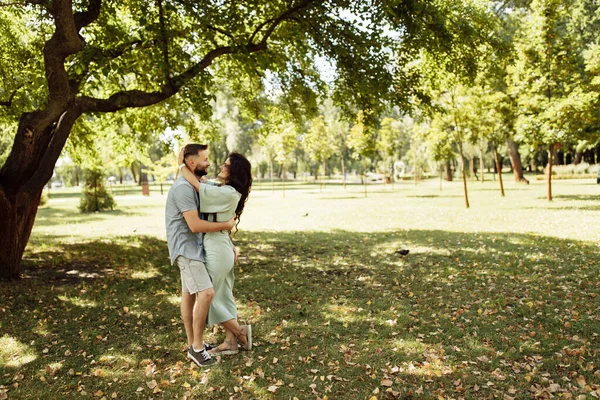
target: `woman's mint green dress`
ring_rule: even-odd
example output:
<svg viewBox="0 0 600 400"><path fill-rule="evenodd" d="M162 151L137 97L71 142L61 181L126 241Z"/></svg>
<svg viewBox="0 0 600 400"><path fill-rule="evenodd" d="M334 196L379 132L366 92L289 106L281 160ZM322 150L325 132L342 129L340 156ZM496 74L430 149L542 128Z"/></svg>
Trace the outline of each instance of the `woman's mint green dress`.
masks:
<svg viewBox="0 0 600 400"><path fill-rule="evenodd" d="M233 287L235 278L233 244L227 231L204 233L204 243L206 268L211 278L215 294L208 313L208 325L213 325L237 318L237 309L233 295ZM215 217L210 215L216 212L216 222L226 222L233 216L241 195L232 187L227 185L221 186L201 183L199 192L200 196L200 212L209 213L209 220L213 221Z"/></svg>

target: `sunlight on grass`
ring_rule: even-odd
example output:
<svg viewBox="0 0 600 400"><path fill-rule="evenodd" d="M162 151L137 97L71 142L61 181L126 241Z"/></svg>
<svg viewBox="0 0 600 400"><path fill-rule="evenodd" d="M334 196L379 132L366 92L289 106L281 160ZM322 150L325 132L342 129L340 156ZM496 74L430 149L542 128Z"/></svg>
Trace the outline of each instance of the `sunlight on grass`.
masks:
<svg viewBox="0 0 600 400"><path fill-rule="evenodd" d="M33 353L29 346L22 343L12 337L6 335L0 338L0 365L4 365L8 367L18 368L35 360L39 357Z"/></svg>
<svg viewBox="0 0 600 400"><path fill-rule="evenodd" d="M44 323L40 322L38 322L38 325L33 328L32 331L33 332L38 335L40 336L44 336L49 334L48 325Z"/></svg>
<svg viewBox="0 0 600 400"><path fill-rule="evenodd" d="M181 301L181 296L177 295L168 295L170 296L166 296L166 298L167 302L173 305L179 306Z"/></svg>
<svg viewBox="0 0 600 400"><path fill-rule="evenodd" d="M93 308L98 307L98 303L95 301L85 298L87 299L82 299L78 297L72 297L64 295L59 295L57 298L66 303L72 304L74 306L84 308Z"/></svg>
<svg viewBox="0 0 600 400"><path fill-rule="evenodd" d="M131 278L134 279L150 279L155 277L159 275L159 273L158 269L152 267L152 268L149 269L145 271L136 271L131 274Z"/></svg>
<svg viewBox="0 0 600 400"><path fill-rule="evenodd" d="M123 354L119 353L110 352L103 355L97 360L100 365L126 369L137 365L138 363L137 359L132 356L127 354Z"/></svg>
<svg viewBox="0 0 600 400"><path fill-rule="evenodd" d="M364 310L361 308L354 307L342 305L333 304L329 304L324 307L330 312L322 312L321 314L325 320L329 320L329 319L337 321L346 324L357 321L361 319L361 314Z"/></svg>

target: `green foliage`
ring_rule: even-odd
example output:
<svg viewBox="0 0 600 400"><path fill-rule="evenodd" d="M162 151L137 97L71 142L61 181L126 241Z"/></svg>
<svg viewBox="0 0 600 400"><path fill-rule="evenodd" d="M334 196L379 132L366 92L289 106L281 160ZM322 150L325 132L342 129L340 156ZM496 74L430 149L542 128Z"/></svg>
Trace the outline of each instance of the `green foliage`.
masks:
<svg viewBox="0 0 600 400"><path fill-rule="evenodd" d="M318 116L309 122L307 131L304 135L304 147L311 158L318 163L322 163L331 157L335 150L335 142L331 128L325 124L324 116Z"/></svg>
<svg viewBox="0 0 600 400"><path fill-rule="evenodd" d="M84 213L99 212L110 210L112 210L117 206L111 194L106 189L104 182L104 174L100 168L96 167L91 167L86 170L84 174L85 183L82 192L79 208L80 212Z"/></svg>
<svg viewBox="0 0 600 400"><path fill-rule="evenodd" d="M355 123L350 129L348 140L348 145L355 159L364 159L376 154L376 138L374 129L365 123L365 114L363 111L359 111L356 116Z"/></svg>

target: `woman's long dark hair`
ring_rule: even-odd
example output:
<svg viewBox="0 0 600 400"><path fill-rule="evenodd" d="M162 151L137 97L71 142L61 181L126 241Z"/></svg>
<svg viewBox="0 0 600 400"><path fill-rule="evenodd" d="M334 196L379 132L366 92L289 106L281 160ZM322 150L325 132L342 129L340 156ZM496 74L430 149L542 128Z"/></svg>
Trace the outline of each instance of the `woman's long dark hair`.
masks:
<svg viewBox="0 0 600 400"><path fill-rule="evenodd" d="M235 213L237 221L236 226L236 232L240 219L241 215L248 197L253 180L251 171L252 171L251 163L241 154L236 152L231 152L228 157L230 161L229 172L229 176L226 184L231 186L242 195L236 207Z"/></svg>

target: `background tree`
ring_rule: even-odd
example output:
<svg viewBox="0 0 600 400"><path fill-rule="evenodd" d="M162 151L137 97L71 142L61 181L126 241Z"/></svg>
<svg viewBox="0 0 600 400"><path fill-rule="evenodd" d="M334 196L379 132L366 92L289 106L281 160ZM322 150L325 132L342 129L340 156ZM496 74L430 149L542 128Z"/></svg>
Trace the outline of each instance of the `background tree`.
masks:
<svg viewBox="0 0 600 400"><path fill-rule="evenodd" d="M381 122L381 125L378 131L376 146L382 160L382 168L386 177L386 181L388 180L393 183L394 179L393 174L394 161L398 154L401 143L400 141L401 135L401 123L393 118L389 117L384 117Z"/></svg>
<svg viewBox="0 0 600 400"><path fill-rule="evenodd" d="M320 167L319 182L322 190L322 178L326 173L326 162L332 155L335 149L331 128L326 125L323 115L319 115L309 122L305 133L303 142L307 153Z"/></svg>
<svg viewBox="0 0 600 400"><path fill-rule="evenodd" d="M111 194L106 189L104 182L105 174L101 167L97 166L91 166L85 170L84 176L85 181L80 202L79 209L82 213L99 212L113 210L116 204Z"/></svg>
<svg viewBox="0 0 600 400"><path fill-rule="evenodd" d="M147 166L148 170L153 176L155 181L159 183L160 187L161 195L165 194L163 193L163 184L175 173L177 165L177 160L174 152L171 152L149 165Z"/></svg>
<svg viewBox="0 0 600 400"><path fill-rule="evenodd" d="M517 131L522 139L533 146L544 145L548 153L547 176L547 198L552 201L552 168L557 147L563 142L574 140L580 132L580 122L586 106L589 102L586 98L579 54L574 49L576 41L572 34L566 27L572 17L573 1L549 0L533 0L528 11L523 20L516 45L518 56L513 69L514 90L520 109L517 121Z"/></svg>
<svg viewBox="0 0 600 400"><path fill-rule="evenodd" d="M348 146L352 150L354 158L362 160L362 172L365 198L367 196L367 162L368 158L373 156L376 152L376 138L374 128L365 122L365 113L362 111L358 111L355 122L350 130L348 140Z"/></svg>

